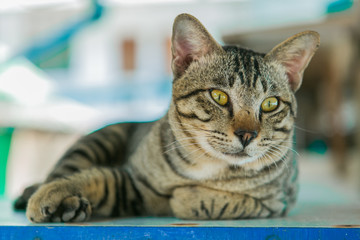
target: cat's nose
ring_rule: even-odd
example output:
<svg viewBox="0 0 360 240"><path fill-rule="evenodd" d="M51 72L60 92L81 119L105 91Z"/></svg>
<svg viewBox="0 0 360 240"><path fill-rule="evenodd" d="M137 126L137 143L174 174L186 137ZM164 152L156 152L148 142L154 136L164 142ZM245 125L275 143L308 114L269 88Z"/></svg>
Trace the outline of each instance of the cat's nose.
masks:
<svg viewBox="0 0 360 240"><path fill-rule="evenodd" d="M248 145L249 145L252 140L252 139L256 138L258 134L257 131L251 131L247 130L237 129L234 133L239 139L242 144L244 148Z"/></svg>

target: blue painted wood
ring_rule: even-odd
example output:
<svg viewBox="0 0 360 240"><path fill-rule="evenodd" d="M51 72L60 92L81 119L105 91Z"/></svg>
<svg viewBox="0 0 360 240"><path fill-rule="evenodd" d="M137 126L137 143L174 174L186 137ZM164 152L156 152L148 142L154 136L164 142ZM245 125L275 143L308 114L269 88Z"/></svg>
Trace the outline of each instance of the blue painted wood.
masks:
<svg viewBox="0 0 360 240"><path fill-rule="evenodd" d="M32 224L26 218L24 212L14 212L11 208L11 202L5 199L0 201L0 240L17 239L86 239L210 239L253 239L276 240L290 239L294 240L317 239L323 239L330 240L334 239L349 240L360 239L360 207L356 204L345 205L333 203L329 204L318 204L300 203L288 217L284 218L252 220L224 221L184 221L179 219L167 217L159 218L154 217L124 218L109 220L96 220L87 223L75 224L56 223L52 224Z"/></svg>
<svg viewBox="0 0 360 240"><path fill-rule="evenodd" d="M210 240L214 239L279 240L289 239L294 240L320 239L329 240L353 240L360 239L360 204L357 198L353 199L341 192L318 183L302 181L298 203L288 216L284 218L228 221L186 221L175 218L167 217L158 218L154 217L125 218L101 220L96 219L86 223L76 224L55 223L51 224L32 224L26 218L24 212L13 212L11 200L6 199L0 199L0 240L17 239L34 239L38 240L47 239L121 239L205 239Z"/></svg>
<svg viewBox="0 0 360 240"><path fill-rule="evenodd" d="M94 226L59 226L55 227L43 226L8 226L0 228L0 240L23 239L62 239L66 240L73 239L155 239L204 239L211 240L220 239L224 240L229 239L247 240L252 239L277 240L287 239L296 240L316 239L339 240L351 240L360 239L360 228L289 228L285 227L271 228L255 227L251 228L247 227L179 227L122 227L110 226L106 227Z"/></svg>

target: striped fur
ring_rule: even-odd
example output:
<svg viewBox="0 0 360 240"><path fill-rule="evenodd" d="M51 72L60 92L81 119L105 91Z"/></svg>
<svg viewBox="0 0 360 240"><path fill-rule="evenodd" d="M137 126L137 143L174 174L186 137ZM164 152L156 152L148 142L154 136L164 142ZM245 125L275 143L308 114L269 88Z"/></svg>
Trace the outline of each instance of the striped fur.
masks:
<svg viewBox="0 0 360 240"><path fill-rule="evenodd" d="M310 60L318 45L318 35L313 32L306 32L296 35L277 46L266 55L235 46L222 47L216 43L198 20L186 13L175 18L173 34L173 96L168 113L161 119L153 123L131 123L110 125L84 137L67 151L42 185L29 188L18 201L18 206L24 206L27 201L27 217L34 222L63 221L86 221L92 216L112 217L145 215L174 216L185 219L239 219L284 216L296 201L297 185L297 165L293 155L293 128L297 109L294 93L300 85L303 71ZM259 107L267 97L277 97L279 106L271 112L265 112ZM227 94L229 101L223 105L217 104L210 94L214 88Z"/></svg>

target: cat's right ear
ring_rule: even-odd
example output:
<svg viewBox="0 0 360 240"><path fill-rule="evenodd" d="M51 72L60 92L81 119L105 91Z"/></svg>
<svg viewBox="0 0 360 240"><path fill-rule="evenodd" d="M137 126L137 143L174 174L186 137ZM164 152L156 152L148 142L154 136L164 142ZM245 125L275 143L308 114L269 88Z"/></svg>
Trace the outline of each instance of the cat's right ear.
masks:
<svg viewBox="0 0 360 240"><path fill-rule="evenodd" d="M197 60L201 57L214 51L221 49L221 47L212 37L201 23L194 17L188 14L181 14L176 17L173 25L172 42L172 68L175 78L180 77L185 71L192 62Z"/></svg>

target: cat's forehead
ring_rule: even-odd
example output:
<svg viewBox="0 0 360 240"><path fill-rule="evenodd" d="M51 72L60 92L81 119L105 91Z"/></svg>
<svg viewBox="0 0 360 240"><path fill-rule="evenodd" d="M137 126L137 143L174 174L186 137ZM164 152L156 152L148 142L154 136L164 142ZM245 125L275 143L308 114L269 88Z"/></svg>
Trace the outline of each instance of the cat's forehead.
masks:
<svg viewBox="0 0 360 240"><path fill-rule="evenodd" d="M256 92L260 91L264 93L270 93L289 90L282 74L272 67L272 65L264 59L265 54L256 52L252 50L235 46L226 46L223 47L225 54L225 62L228 62L227 67L223 71L226 75L222 82L223 87L237 88L242 90L247 93Z"/></svg>
<svg viewBox="0 0 360 240"><path fill-rule="evenodd" d="M264 60L265 54L256 52L252 50L235 46L224 46L221 54L218 53L205 56L192 63L184 76L179 79L174 81L174 93L189 92L199 88L204 89L218 89L237 93L239 98L251 99L255 96L259 97L259 94L272 95L278 95L277 92L288 92L288 87L285 81L281 81L282 76Z"/></svg>
<svg viewBox="0 0 360 240"><path fill-rule="evenodd" d="M222 47L225 53L229 55L234 56L234 55L239 57L239 61L246 63L252 58L263 59L263 58L265 55L264 53L260 53L248 48L237 46L227 45Z"/></svg>
<svg viewBox="0 0 360 240"><path fill-rule="evenodd" d="M261 75L264 71L268 71L267 65L264 59L265 54L256 52L252 50L236 46L224 46L223 48L225 53L226 59L231 62L233 68L228 70L238 73L243 74L245 78L249 79L251 74L256 75L256 76Z"/></svg>

